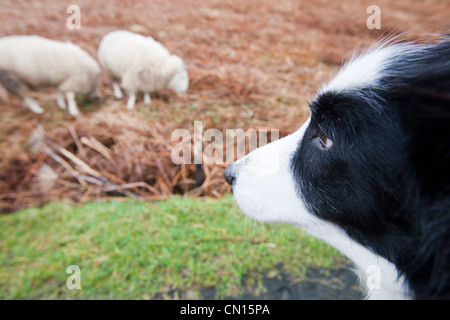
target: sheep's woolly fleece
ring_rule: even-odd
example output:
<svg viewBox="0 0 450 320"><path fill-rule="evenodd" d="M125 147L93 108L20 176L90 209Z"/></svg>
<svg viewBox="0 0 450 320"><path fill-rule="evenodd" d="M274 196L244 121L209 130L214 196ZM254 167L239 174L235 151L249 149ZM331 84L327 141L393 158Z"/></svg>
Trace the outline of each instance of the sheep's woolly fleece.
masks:
<svg viewBox="0 0 450 320"><path fill-rule="evenodd" d="M146 94L146 104L150 103L150 93L157 92L169 87L179 93L186 92L188 85L188 75L184 64L181 58L175 55L171 55L167 49L160 43L151 38L123 30L119 30L106 34L99 45L98 54L99 61L107 77L113 82L116 98L120 98L122 94L116 82L120 82L121 86L125 89L129 97L127 105L130 110L134 108L135 100L135 96L138 92L142 92Z"/></svg>
<svg viewBox="0 0 450 320"><path fill-rule="evenodd" d="M27 88L23 84L32 88L39 88L49 86L56 86L62 95L67 94L69 105L69 112L73 115L78 113L74 99L74 94L83 95L96 94L100 73L100 67L92 57L78 46L71 43L66 43L37 36L9 36L0 38L0 71L11 74L11 80L16 82L15 86L22 86L18 93L33 112L40 113L44 112L39 105L29 96ZM65 107L65 103L58 96L58 103L59 107Z"/></svg>

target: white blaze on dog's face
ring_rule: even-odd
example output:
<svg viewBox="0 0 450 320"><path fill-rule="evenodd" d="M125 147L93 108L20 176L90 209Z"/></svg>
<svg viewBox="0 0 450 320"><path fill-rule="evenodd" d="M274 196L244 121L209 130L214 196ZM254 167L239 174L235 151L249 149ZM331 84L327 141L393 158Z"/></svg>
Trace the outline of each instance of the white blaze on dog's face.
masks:
<svg viewBox="0 0 450 320"><path fill-rule="evenodd" d="M264 222L284 222L305 225L311 218L306 209L302 201L296 193L296 189L290 167L290 158L294 153L309 123L309 119L298 131L288 136L257 149L228 167L227 170L232 170L236 180L233 185L233 192L236 200L240 207L246 214L255 219Z"/></svg>

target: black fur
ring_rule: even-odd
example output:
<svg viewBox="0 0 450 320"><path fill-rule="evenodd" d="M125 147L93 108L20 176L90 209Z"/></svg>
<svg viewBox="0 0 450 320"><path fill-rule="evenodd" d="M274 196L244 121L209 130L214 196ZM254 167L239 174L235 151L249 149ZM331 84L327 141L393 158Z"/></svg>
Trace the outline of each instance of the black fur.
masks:
<svg viewBox="0 0 450 320"><path fill-rule="evenodd" d="M6 71L0 70L0 82L6 90L10 93L23 98L25 97L28 91L27 87L18 77L11 73Z"/></svg>
<svg viewBox="0 0 450 320"><path fill-rule="evenodd" d="M340 226L350 237L396 265L399 271L405 278L416 299L450 299L450 81L450 41L447 39L437 44L427 45L402 45L396 56L391 57L380 79L372 84L341 91L324 91L311 104L311 122L291 161L298 192L312 212L320 218ZM334 141L333 146L328 151L321 147L318 138L320 131Z"/></svg>

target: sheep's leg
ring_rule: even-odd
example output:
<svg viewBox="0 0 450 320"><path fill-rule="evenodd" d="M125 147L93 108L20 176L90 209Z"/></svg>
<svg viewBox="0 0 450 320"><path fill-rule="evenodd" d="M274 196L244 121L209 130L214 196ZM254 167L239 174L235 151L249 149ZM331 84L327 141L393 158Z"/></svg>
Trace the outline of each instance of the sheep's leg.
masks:
<svg viewBox="0 0 450 320"><path fill-rule="evenodd" d="M59 92L58 95L57 99L57 103L58 107L62 109L66 109L66 106L64 94L61 92Z"/></svg>
<svg viewBox="0 0 450 320"><path fill-rule="evenodd" d="M31 111L38 114L42 114L44 111L40 106L35 100L28 96L27 95L24 99L24 103L28 106Z"/></svg>
<svg viewBox="0 0 450 320"><path fill-rule="evenodd" d="M68 109L69 113L73 116L77 116L79 113L75 100L75 94L72 92L67 92L66 95L68 103Z"/></svg>
<svg viewBox="0 0 450 320"><path fill-rule="evenodd" d="M29 108L32 112L42 114L44 111L36 101L30 97L27 86L16 76L8 72L4 71L0 71L0 82L8 92L22 98L24 102Z"/></svg>
<svg viewBox="0 0 450 320"><path fill-rule="evenodd" d="M122 99L123 97L123 95L119 85L117 84L119 83L113 82L112 84L114 92L115 97L118 99Z"/></svg>
<svg viewBox="0 0 450 320"><path fill-rule="evenodd" d="M129 98L127 104L127 109L129 110L133 110L135 105L136 97L134 92L133 92L129 94Z"/></svg>
<svg viewBox="0 0 450 320"><path fill-rule="evenodd" d="M152 100L151 101L151 97L149 93L145 93L144 96L144 104L148 105L150 104Z"/></svg>

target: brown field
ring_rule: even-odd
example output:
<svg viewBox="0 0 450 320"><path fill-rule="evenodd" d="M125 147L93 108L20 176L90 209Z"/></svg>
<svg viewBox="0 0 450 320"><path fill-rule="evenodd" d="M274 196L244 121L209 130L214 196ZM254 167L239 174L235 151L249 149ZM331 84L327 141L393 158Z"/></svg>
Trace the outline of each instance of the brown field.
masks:
<svg viewBox="0 0 450 320"><path fill-rule="evenodd" d="M9 95L0 86L0 212L11 212L23 207L38 205L57 199L66 199L78 202L90 201L101 198L126 195L141 199L161 199L174 194L220 197L229 190L222 177L224 165L203 165L205 180L199 188L195 186L195 165L174 165L169 155L175 142L170 142L173 129L185 128L192 132L194 119L203 121L204 128L278 129L284 135L298 128L309 114L308 101L314 97L314 93L353 52L371 44L384 35L405 33L404 39L418 39L437 33L449 33L450 2L445 0L395 1L330 1L260 0L256 1L220 0L84 1L75 1L81 10L81 30L68 30L66 8L73 2L55 1L2 0L0 8L0 36L19 34L34 34L79 45L95 57L99 42L106 33L120 28L155 37L172 52L182 57L187 65L190 78L188 93L178 97L172 91L166 91L153 98L153 105L145 106L140 99L134 111L126 111L126 100L118 101L114 98L110 84L104 80L101 87L104 97L99 101L79 101L81 116L75 119L56 106L56 90L49 89L32 93L47 111L42 115L33 114L15 97ZM369 30L366 25L367 7L376 3L381 9L381 30Z"/></svg>

